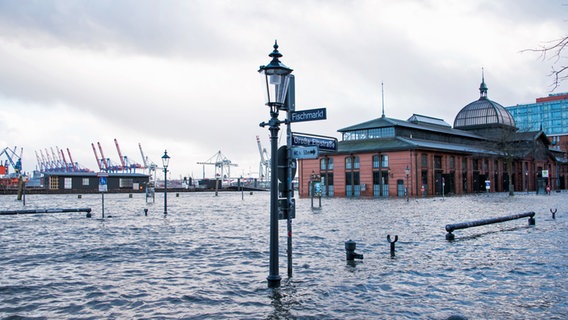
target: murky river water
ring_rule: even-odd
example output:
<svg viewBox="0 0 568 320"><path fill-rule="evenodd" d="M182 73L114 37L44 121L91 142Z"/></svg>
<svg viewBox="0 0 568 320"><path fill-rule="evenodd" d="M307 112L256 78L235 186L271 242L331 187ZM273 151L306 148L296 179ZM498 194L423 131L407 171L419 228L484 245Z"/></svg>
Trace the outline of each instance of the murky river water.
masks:
<svg viewBox="0 0 568 320"><path fill-rule="evenodd" d="M568 193L555 193L549 196L518 194L513 197L496 194L449 198L372 200L322 199L322 210L312 210L310 199L297 199L297 217L294 221L293 277L288 279L286 269L286 224L280 221L280 273L283 279L281 289L267 289L269 253L269 192L257 192L253 194L229 193L185 193L168 195L168 217L163 216L163 200L159 194L154 204L147 204L143 195L105 194L105 214L113 217L101 219L101 195L28 195L25 207L12 196L0 196L0 210L92 207L95 216L88 220L83 213L55 213L0 216L0 317L7 319L396 319L443 319L458 314L471 319L568 319ZM456 241L445 241L445 224L529 212L536 212L536 226L528 227L526 218L498 224L455 231ZM351 265L345 261L344 242L349 239L357 241L357 251L365 257ZM395 256L391 257L386 235L398 236ZM556 219L552 219L550 208L557 209Z"/></svg>

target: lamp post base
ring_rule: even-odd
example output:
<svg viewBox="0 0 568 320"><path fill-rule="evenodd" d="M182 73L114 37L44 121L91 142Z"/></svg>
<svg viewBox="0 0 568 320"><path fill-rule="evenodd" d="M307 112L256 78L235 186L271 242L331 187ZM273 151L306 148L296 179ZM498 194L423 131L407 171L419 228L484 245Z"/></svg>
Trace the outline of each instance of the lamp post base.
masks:
<svg viewBox="0 0 568 320"><path fill-rule="evenodd" d="M281 281L281 277L278 275L269 275L267 278L269 288L276 288L280 287Z"/></svg>

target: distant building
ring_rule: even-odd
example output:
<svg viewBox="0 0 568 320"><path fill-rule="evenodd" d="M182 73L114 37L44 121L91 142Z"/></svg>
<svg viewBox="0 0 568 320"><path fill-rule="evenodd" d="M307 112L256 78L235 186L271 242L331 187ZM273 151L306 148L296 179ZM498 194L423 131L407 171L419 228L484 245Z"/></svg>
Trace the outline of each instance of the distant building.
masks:
<svg viewBox="0 0 568 320"><path fill-rule="evenodd" d="M298 168L299 180L299 193L301 197L309 196L316 181L320 181L319 185L322 196L335 197L403 197L407 194L412 197L481 192L497 192L508 191L511 187L515 191L535 191L544 193L547 185L554 189L566 188L567 182L567 165L561 153L549 149L550 143L545 133L541 130L519 132L513 117L503 106L487 98L487 86L482 78L479 99L463 107L456 116L453 127L441 119L415 114L405 121L384 116L338 130L343 135L336 152L321 153L318 159L308 160L299 160Z"/></svg>
<svg viewBox="0 0 568 320"><path fill-rule="evenodd" d="M529 104L525 104L507 107L507 109L514 119L520 131L532 131L541 130L550 138L552 148L568 153L568 93L560 93L558 94L551 94L547 97L537 98L535 103Z"/></svg>
<svg viewBox="0 0 568 320"><path fill-rule="evenodd" d="M47 192L60 193L82 193L99 192L99 178L96 172L43 172L43 187ZM108 173L108 177L106 177L107 188L108 192L128 192L145 191L146 184L149 182L149 176L145 174L135 173Z"/></svg>

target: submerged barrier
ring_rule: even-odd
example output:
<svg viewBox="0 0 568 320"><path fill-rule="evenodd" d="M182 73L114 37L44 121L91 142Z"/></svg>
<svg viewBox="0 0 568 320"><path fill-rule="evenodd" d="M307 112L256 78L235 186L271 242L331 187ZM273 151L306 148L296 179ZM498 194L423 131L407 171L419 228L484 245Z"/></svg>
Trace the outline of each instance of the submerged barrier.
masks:
<svg viewBox="0 0 568 320"><path fill-rule="evenodd" d="M25 214L48 213L52 213L75 212L85 212L89 213L91 212L91 208L71 208L67 209L63 208L55 208L51 209L34 209L16 210L12 210L0 211L0 215L12 215Z"/></svg>
<svg viewBox="0 0 568 320"><path fill-rule="evenodd" d="M453 240L456 238L452 232L456 230L485 225L503 222L511 220L520 219L520 218L529 217L528 224L531 225L535 225L534 212L529 212L507 216L501 217L492 218L480 220L446 225L445 229L448 233L446 235L446 240Z"/></svg>

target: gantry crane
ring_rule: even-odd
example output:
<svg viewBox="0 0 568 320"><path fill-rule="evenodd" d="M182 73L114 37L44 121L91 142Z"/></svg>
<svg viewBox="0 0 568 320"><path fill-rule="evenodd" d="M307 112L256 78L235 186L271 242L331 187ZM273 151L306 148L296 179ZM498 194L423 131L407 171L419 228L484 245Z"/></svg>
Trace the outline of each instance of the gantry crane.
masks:
<svg viewBox="0 0 568 320"><path fill-rule="evenodd" d="M233 164L230 160L221 153L221 151L219 151L205 162L196 162L203 165L203 177L205 180L205 165L215 165L215 178L219 178L223 180L231 177L230 172L230 166L238 166L237 164ZM227 176L224 175L225 166L227 169Z"/></svg>
<svg viewBox="0 0 568 320"><path fill-rule="evenodd" d="M14 174L18 175L19 176L21 174L22 168L21 158L23 153L23 149L22 147L19 156L16 152L17 148L15 146L13 150L7 147L0 152L0 156L3 154L5 154L8 160L7 160L14 170ZM7 168L7 163L6 166Z"/></svg>
<svg viewBox="0 0 568 320"><path fill-rule="evenodd" d="M256 138L260 156L259 171L259 177L261 182L264 181L270 181L270 159L268 156L267 151L264 147L263 149L261 143L259 136L257 134Z"/></svg>

